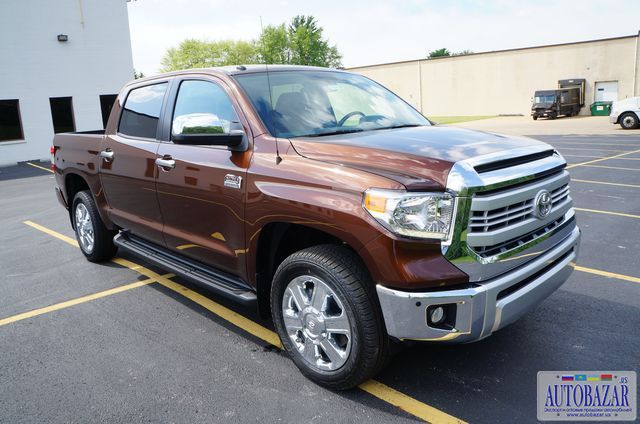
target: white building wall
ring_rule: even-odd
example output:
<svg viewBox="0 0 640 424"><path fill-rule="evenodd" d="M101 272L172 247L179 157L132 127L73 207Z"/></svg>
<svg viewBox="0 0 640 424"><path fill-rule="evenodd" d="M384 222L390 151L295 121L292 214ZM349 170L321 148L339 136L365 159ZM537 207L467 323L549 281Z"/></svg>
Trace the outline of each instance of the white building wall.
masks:
<svg viewBox="0 0 640 424"><path fill-rule="evenodd" d="M3 41L0 45L0 100L19 99L24 140L0 142L0 166L12 164L21 161L49 158L49 150L54 133L49 101L50 97L72 97L76 131L83 131L103 128L99 96L106 94L117 94L124 83L134 78L126 0L2 0L0 4L0 35ZM67 34L68 42L58 42L57 34Z"/></svg>

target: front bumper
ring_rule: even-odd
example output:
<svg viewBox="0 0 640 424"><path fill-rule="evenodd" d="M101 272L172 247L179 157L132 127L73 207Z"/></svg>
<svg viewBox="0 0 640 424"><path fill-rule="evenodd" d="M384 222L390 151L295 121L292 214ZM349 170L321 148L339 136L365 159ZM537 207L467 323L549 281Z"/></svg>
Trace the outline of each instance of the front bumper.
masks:
<svg viewBox="0 0 640 424"><path fill-rule="evenodd" d="M380 285L376 287L388 334L401 340L450 341L461 343L479 340L515 321L545 299L567 280L573 270L573 266L577 258L580 235L579 227L574 227L570 234L542 255L527 263L500 276L466 289L435 291L418 293L395 290ZM439 328L428 323L426 310L433 305L446 305L447 313L454 316L451 324L445 328Z"/></svg>
<svg viewBox="0 0 640 424"><path fill-rule="evenodd" d="M609 122L613 124L617 124L618 123L618 119L619 115L620 114L612 112L609 116Z"/></svg>

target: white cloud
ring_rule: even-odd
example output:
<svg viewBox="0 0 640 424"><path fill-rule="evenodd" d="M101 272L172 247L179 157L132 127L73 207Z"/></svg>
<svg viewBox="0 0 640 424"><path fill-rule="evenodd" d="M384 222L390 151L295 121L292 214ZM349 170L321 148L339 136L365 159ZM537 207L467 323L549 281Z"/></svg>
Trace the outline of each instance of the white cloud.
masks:
<svg viewBox="0 0 640 424"><path fill-rule="evenodd" d="M260 16L265 25L283 23L299 13L316 16L330 41L336 44L343 55L343 63L346 67L425 57L430 50L445 47L452 51L469 49L477 52L636 34L640 26L640 2L636 0L618 0L613 7L597 0L582 0L578 2L560 2L547 0L527 1L498 0L494 1L472 0L459 1L415 0L388 1L364 0L338 1L334 0L280 1L238 0L234 2L219 0L140 0L128 3L134 62L136 69L148 74L156 73L164 52L186 38L217 39L254 39L260 34Z"/></svg>

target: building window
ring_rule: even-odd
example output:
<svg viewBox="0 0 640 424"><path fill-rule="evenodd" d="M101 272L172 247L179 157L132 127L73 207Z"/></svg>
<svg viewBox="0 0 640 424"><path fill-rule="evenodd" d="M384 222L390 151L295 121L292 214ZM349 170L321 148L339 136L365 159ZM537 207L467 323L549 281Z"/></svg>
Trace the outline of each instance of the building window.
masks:
<svg viewBox="0 0 640 424"><path fill-rule="evenodd" d="M103 128L106 128L110 113L117 97L117 94L110 94L106 95L100 95L100 102L102 117L103 124Z"/></svg>
<svg viewBox="0 0 640 424"><path fill-rule="evenodd" d="M75 131L75 126L73 112L72 101L72 97L58 97L54 98L49 98L50 102L51 112L54 130L54 133L71 132Z"/></svg>
<svg viewBox="0 0 640 424"><path fill-rule="evenodd" d="M24 139L21 120L18 100L0 100L0 141L22 140Z"/></svg>

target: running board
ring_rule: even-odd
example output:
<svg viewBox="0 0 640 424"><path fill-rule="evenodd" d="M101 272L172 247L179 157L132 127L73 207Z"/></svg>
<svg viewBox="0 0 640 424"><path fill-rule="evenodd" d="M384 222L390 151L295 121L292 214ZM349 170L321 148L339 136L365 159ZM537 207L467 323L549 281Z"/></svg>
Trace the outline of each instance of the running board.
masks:
<svg viewBox="0 0 640 424"><path fill-rule="evenodd" d="M167 249L121 231L113 239L115 245L124 250L187 280L245 305L254 305L257 300L256 292L246 283L239 278L217 270L172 252Z"/></svg>

